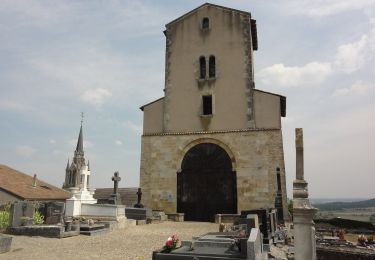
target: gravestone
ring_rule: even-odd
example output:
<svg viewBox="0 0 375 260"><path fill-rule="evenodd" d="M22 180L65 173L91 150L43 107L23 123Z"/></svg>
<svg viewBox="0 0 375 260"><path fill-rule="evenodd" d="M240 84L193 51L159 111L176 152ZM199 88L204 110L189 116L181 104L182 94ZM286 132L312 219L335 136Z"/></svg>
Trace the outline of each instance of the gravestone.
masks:
<svg viewBox="0 0 375 260"><path fill-rule="evenodd" d="M47 202L45 206L46 213L45 216L45 223L48 224L54 224L63 223L63 219L65 212L65 203L61 202Z"/></svg>
<svg viewBox="0 0 375 260"><path fill-rule="evenodd" d="M260 230L263 235L263 240L264 244L269 244L272 239L273 236L277 226L277 224L276 220L277 220L274 209L255 209L251 210L247 210L241 211L241 218L245 218L249 214L255 214L258 216L259 222L259 226ZM272 216L272 221L271 219Z"/></svg>
<svg viewBox="0 0 375 260"><path fill-rule="evenodd" d="M240 217L236 218L234 222L232 223L235 225L246 225L246 232L247 236L249 235L252 228L259 228L259 226L258 215L254 214L248 214L245 219Z"/></svg>
<svg viewBox="0 0 375 260"><path fill-rule="evenodd" d="M121 177L119 177L119 172L115 172L113 178L112 176L112 180L114 183L114 188L113 193L109 199L108 198L109 204L119 205L122 205L121 198L121 197L118 191L118 184L120 180L121 182Z"/></svg>
<svg viewBox="0 0 375 260"><path fill-rule="evenodd" d="M9 252L11 248L12 238L13 237L7 236L3 236L5 235L0 234L0 253L4 253Z"/></svg>
<svg viewBox="0 0 375 260"><path fill-rule="evenodd" d="M152 212L153 218L161 221L165 221L169 218L168 217L165 213L165 212L158 210L153 210Z"/></svg>
<svg viewBox="0 0 375 260"><path fill-rule="evenodd" d="M33 223L34 205L30 202L21 201L17 201L12 204L10 209L9 224L10 227L16 227L24 225L32 225Z"/></svg>

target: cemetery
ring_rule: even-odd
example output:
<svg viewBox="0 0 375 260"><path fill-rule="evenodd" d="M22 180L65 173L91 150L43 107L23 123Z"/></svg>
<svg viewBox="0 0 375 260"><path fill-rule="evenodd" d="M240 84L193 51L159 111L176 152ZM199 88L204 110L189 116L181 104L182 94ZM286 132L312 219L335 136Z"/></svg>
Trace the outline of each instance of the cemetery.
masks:
<svg viewBox="0 0 375 260"><path fill-rule="evenodd" d="M91 181L96 177L85 157L83 134L83 113L74 157L66 163L64 180L60 189L19 172L13 183L0 174L1 202L8 200L10 208L4 207L1 211L0 257L6 259L88 259L189 260L241 259L254 260L281 259L311 260L352 259L342 250L331 251L333 246L360 249L373 249L373 238L362 238L362 243L355 246L340 238L316 235L314 219L317 209L311 205L304 173L304 145L302 128L295 128L296 173L293 185L292 216L288 210L281 118L286 116L286 96L255 89L253 65L254 51L258 50L257 22L248 12L206 3L167 24L164 32L166 44L164 97L139 107L143 113L143 127L139 181L139 187L123 190L126 183L117 170L107 178L113 182L113 188L95 188ZM366 253L362 259L372 259L375 254Z"/></svg>

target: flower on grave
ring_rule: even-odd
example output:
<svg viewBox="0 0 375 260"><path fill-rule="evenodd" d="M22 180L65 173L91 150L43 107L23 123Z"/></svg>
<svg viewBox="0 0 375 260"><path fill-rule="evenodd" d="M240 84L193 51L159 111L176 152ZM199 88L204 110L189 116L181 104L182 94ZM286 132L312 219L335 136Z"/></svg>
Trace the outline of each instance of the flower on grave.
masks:
<svg viewBox="0 0 375 260"><path fill-rule="evenodd" d="M168 251L169 252L173 249L177 248L179 240L180 239L176 236L178 235L173 235L170 237L168 237L167 241L166 241L164 246L163 249L164 251Z"/></svg>

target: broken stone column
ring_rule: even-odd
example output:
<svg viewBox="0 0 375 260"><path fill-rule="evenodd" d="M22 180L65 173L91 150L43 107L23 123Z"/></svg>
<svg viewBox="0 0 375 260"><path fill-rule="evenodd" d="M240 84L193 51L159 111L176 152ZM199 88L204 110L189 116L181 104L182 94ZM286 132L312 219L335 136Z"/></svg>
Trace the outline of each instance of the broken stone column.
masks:
<svg viewBox="0 0 375 260"><path fill-rule="evenodd" d="M294 234L295 256L295 260L316 260L316 254L315 228L313 218L317 211L317 209L312 207L308 198L308 185L304 178L304 169L303 128L296 128L296 179L293 183L293 214Z"/></svg>

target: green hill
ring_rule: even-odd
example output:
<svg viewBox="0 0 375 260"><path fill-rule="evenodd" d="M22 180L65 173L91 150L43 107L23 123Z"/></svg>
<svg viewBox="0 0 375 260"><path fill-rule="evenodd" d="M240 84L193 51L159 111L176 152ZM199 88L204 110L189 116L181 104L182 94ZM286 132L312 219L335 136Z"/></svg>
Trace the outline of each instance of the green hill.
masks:
<svg viewBox="0 0 375 260"><path fill-rule="evenodd" d="M354 202L333 202L321 204L314 204L314 206L320 210L330 211L346 209L360 208L364 208L375 207L375 198L373 199L366 200Z"/></svg>

